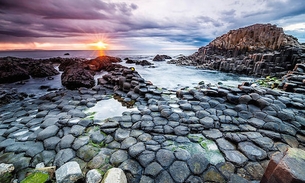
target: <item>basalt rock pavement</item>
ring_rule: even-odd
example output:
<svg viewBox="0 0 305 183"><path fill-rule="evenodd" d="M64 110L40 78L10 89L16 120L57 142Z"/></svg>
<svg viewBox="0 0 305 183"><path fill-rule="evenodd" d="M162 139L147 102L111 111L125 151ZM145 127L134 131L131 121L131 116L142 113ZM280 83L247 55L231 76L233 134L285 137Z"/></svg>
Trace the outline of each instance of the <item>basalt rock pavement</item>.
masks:
<svg viewBox="0 0 305 183"><path fill-rule="evenodd" d="M201 83L197 88L185 88L178 91L171 91L164 88L159 88L141 77L133 68L120 67L117 65L99 80L99 84L90 89L67 90L63 89L53 92L39 98L27 98L21 101L3 105L0 109L0 162L11 163L15 166L16 179L21 180L25 177L27 172L38 164L42 163L46 166L55 166L59 168L67 162L74 161L78 163L84 175L95 170L102 174L112 167L118 167L123 170L129 182L260 182L270 158L274 153L283 152L289 147L305 149L305 96L301 94L290 93L264 88L253 88L246 83L237 88L221 87L209 87ZM125 112L120 116L104 119L96 119L93 113L85 112L89 108L95 106L97 102L109 99L113 94L120 96L124 102L134 103L138 110L131 112Z"/></svg>

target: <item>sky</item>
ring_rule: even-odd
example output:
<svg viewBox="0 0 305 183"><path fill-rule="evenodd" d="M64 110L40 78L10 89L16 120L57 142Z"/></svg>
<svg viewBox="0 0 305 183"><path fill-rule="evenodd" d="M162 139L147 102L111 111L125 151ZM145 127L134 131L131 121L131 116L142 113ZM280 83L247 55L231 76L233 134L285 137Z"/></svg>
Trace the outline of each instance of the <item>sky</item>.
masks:
<svg viewBox="0 0 305 183"><path fill-rule="evenodd" d="M304 0L192 0L68 0L0 0L0 50L34 50L38 49L49 50L94 50L98 49L115 50L179 50L196 49L207 44L215 38L232 30L258 23L271 23L283 28L285 33L295 36L301 43L305 42L305 5Z"/></svg>

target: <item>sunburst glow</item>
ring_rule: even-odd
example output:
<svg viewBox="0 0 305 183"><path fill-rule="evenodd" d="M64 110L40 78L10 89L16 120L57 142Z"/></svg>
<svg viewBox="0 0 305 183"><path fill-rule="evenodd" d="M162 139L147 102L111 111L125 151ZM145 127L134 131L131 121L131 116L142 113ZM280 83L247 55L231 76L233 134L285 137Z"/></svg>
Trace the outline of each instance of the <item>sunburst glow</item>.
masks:
<svg viewBox="0 0 305 183"><path fill-rule="evenodd" d="M96 43L96 47L99 49L106 49L107 48L107 44L102 41L100 41Z"/></svg>

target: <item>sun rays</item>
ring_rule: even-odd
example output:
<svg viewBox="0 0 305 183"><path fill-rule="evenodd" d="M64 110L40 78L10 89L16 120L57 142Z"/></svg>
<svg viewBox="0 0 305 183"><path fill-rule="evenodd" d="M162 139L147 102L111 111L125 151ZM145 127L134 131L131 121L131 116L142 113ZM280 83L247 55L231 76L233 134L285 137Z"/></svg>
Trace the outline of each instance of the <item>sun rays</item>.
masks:
<svg viewBox="0 0 305 183"><path fill-rule="evenodd" d="M102 50L106 49L108 44L107 44L102 41L98 41L96 44L96 46L99 50L103 49Z"/></svg>

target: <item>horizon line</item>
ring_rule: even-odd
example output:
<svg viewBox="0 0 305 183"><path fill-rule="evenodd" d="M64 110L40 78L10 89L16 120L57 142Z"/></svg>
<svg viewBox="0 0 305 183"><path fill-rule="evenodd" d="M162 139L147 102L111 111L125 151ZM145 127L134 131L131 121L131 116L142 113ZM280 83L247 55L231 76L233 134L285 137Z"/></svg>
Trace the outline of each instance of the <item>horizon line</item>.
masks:
<svg viewBox="0 0 305 183"><path fill-rule="evenodd" d="M200 48L188 48L182 49L184 48L180 48L178 49L112 49L106 50L84 49L78 49L64 50L58 49L60 50L52 49L16 49L0 50L0 52L4 52L25 51L174 51L191 50L197 50Z"/></svg>

